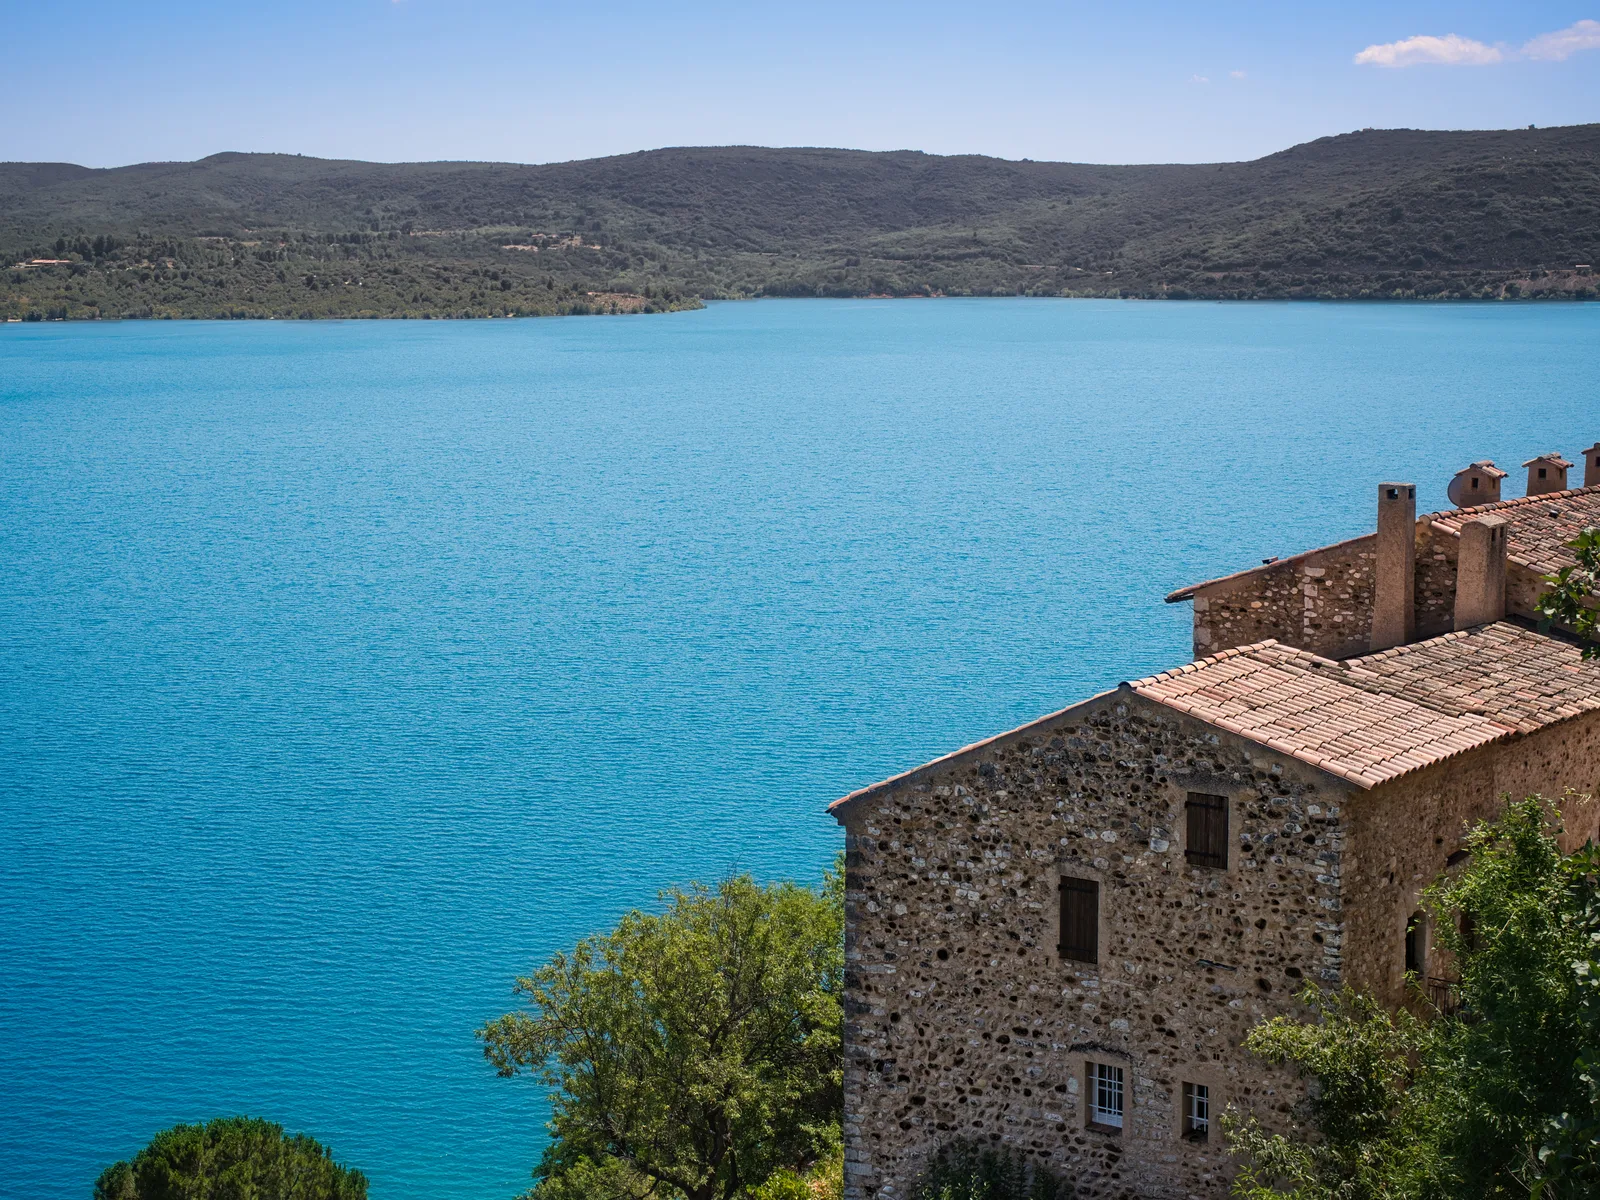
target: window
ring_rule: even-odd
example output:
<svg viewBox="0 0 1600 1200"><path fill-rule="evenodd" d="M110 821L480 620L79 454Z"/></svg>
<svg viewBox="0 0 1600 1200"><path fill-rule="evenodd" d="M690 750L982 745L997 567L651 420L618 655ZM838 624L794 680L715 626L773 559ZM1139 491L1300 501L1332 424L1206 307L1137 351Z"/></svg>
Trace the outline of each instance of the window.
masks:
<svg viewBox="0 0 1600 1200"><path fill-rule="evenodd" d="M1060 938L1058 949L1062 958L1094 964L1098 961L1099 883L1092 880L1063 877L1059 883L1060 903Z"/></svg>
<svg viewBox="0 0 1600 1200"><path fill-rule="evenodd" d="M1209 1138L1210 1114L1210 1102L1209 1089L1207 1085L1184 1082L1182 1086L1182 1112L1181 1133L1186 1140L1205 1143Z"/></svg>
<svg viewBox="0 0 1600 1200"><path fill-rule="evenodd" d="M1187 795L1186 812L1186 859L1191 866L1226 870L1228 864L1228 804L1226 798L1222 796L1191 792Z"/></svg>
<svg viewBox="0 0 1600 1200"><path fill-rule="evenodd" d="M1412 915L1407 924L1405 939L1405 972L1421 975L1424 971L1425 955L1425 923L1424 916L1420 911Z"/></svg>
<svg viewBox="0 0 1600 1200"><path fill-rule="evenodd" d="M1088 1068L1089 1100L1089 1121L1093 1125L1119 1130L1123 1127L1124 1105L1124 1073L1121 1067L1099 1063L1089 1063Z"/></svg>
<svg viewBox="0 0 1600 1200"><path fill-rule="evenodd" d="M1547 468L1542 467L1538 469L1538 478L1543 479L1547 478Z"/></svg>

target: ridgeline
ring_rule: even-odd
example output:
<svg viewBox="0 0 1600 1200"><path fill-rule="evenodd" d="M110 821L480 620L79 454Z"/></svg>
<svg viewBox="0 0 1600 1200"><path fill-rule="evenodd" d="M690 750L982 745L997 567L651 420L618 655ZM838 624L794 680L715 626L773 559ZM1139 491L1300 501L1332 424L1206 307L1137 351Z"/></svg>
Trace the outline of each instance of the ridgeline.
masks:
<svg viewBox="0 0 1600 1200"><path fill-rule="evenodd" d="M63 164L0 164L0 318L237 317L471 317L677 310L710 298L777 296L1037 295L1164 298L1596 298L1600 285L1600 124L1559 128L1476 132L1366 131L1321 139L1251 162L1197 165L1107 166L821 149L684 148L549 165L474 163L377 164L270 154L223 153L192 163L157 163L98 170Z"/></svg>

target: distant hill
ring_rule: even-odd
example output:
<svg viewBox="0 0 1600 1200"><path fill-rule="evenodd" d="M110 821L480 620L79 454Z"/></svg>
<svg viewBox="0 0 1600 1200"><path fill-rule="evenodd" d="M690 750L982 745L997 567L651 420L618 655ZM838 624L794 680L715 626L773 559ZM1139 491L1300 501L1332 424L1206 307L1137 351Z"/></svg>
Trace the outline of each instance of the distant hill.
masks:
<svg viewBox="0 0 1600 1200"><path fill-rule="evenodd" d="M1368 131L1321 139L1251 162L1198 165L1106 166L822 149L684 148L542 166L484 163L379 164L233 152L197 161L94 170L66 164L0 164L0 316L454 316L678 308L702 298L783 295L1027 294L1185 298L1597 296L1600 285L1588 264L1600 264L1600 124L1550 129L1476 132Z"/></svg>

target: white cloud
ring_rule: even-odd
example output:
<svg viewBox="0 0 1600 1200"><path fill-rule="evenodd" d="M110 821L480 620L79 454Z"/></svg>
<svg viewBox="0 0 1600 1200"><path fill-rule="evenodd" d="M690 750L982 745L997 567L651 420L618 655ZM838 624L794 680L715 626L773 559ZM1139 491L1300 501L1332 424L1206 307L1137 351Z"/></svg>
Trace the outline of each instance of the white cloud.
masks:
<svg viewBox="0 0 1600 1200"><path fill-rule="evenodd" d="M1568 28L1533 38L1522 47L1520 56L1531 59L1561 61L1580 51L1600 49L1600 21L1586 19L1577 22Z"/></svg>
<svg viewBox="0 0 1600 1200"><path fill-rule="evenodd" d="M1241 80L1247 78L1247 71L1240 69L1242 70L1234 70L1230 71L1230 77L1237 80Z"/></svg>
<svg viewBox="0 0 1600 1200"><path fill-rule="evenodd" d="M1561 61L1581 51L1600 49L1600 21L1584 19L1564 29L1536 36L1519 47L1510 47L1503 43L1492 45L1452 33L1444 36L1420 35L1393 42L1368 46L1354 57L1355 64L1389 68L1397 68L1428 64L1456 66L1483 66L1518 60Z"/></svg>
<svg viewBox="0 0 1600 1200"><path fill-rule="evenodd" d="M1355 64L1394 68L1425 64L1466 65L1488 65L1502 61L1504 56L1502 49L1454 34L1449 34L1442 37L1421 35L1390 43L1371 45L1356 55Z"/></svg>
<svg viewBox="0 0 1600 1200"><path fill-rule="evenodd" d="M1189 82L1195 84L1210 84L1210 78L1196 74L1190 77Z"/></svg>

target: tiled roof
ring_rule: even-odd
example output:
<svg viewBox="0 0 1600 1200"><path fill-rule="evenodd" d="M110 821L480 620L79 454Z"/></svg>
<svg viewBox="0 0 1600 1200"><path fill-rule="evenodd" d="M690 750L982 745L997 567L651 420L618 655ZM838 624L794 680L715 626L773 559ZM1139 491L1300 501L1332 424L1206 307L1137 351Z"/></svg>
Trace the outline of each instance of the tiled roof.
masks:
<svg viewBox="0 0 1600 1200"><path fill-rule="evenodd" d="M1433 513L1427 518L1438 528L1459 536L1462 523L1491 512L1508 518L1508 559L1538 574L1552 574L1575 561L1568 544L1585 528L1600 525L1600 485ZM1295 563L1310 555L1349 544L1358 538L1311 550L1174 590L1165 598L1169 604L1189 599L1207 587Z"/></svg>
<svg viewBox="0 0 1600 1200"><path fill-rule="evenodd" d="M1508 519L1508 558L1539 574L1552 574L1573 563L1574 557L1568 545L1584 528L1600 525L1600 485L1435 513L1432 519L1435 526L1459 535L1461 525L1475 517L1492 512Z"/></svg>
<svg viewBox="0 0 1600 1200"><path fill-rule="evenodd" d="M1503 622L1339 663L1271 641L1238 648L1128 685L1139 694L1368 788L1486 743L1600 707L1600 664L1583 662L1577 646Z"/></svg>
<svg viewBox="0 0 1600 1200"><path fill-rule="evenodd" d="M1600 662L1584 662L1577 645L1507 622L1499 622L1348 660L1334 661L1269 640L1231 650L1122 686L1144 697L1368 788L1500 739L1516 736L1600 708ZM859 800L908 783L957 760L1065 718L1073 709L1067 708L836 800L829 809L841 817ZM1103 693L1072 708L1093 703L1112 693Z"/></svg>
<svg viewBox="0 0 1600 1200"><path fill-rule="evenodd" d="M1403 646L1337 664L1342 676L1363 689L1403 696L1454 716L1478 715L1521 732L1528 732L1600 707L1600 663L1582 661L1579 649L1569 642L1542 635L1514 624L1502 622Z"/></svg>
<svg viewBox="0 0 1600 1200"><path fill-rule="evenodd" d="M1136 693L1368 788L1438 760L1504 736L1510 730L1481 717L1452 716L1399 696L1368 691L1341 678L1337 663L1270 641L1233 650L1130 684Z"/></svg>

